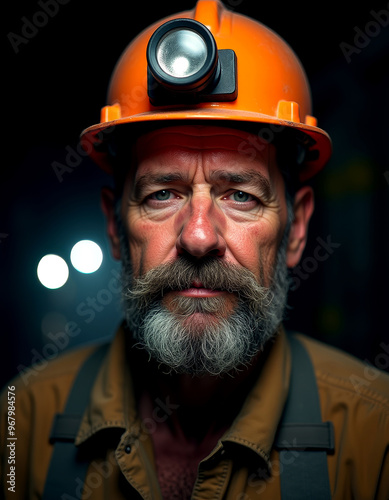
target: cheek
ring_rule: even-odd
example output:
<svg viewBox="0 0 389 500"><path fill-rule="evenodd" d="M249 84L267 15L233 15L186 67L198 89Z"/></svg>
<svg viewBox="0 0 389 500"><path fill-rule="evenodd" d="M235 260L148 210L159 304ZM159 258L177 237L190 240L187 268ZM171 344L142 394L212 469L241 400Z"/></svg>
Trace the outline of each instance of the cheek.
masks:
<svg viewBox="0 0 389 500"><path fill-rule="evenodd" d="M138 220L129 225L130 229L129 234L129 245L132 262L135 275L140 275L159 265L168 261L174 256L175 246L175 240L173 231L165 222L155 223L148 221Z"/></svg>
<svg viewBox="0 0 389 500"><path fill-rule="evenodd" d="M274 229L278 224L262 223L243 227L236 227L231 231L228 246L234 261L253 272L259 282L265 280L265 285L269 285L269 281L274 266L278 245L278 231Z"/></svg>

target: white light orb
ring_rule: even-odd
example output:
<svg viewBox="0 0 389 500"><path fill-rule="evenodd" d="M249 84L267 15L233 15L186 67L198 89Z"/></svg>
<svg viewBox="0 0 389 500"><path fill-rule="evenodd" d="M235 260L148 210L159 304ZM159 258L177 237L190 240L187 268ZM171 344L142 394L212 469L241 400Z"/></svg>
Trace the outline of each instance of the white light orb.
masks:
<svg viewBox="0 0 389 500"><path fill-rule="evenodd" d="M103 258L103 254L100 246L96 243L90 240L82 240L75 244L72 249L70 256L71 262L75 269L82 273L88 274L96 271L100 268Z"/></svg>
<svg viewBox="0 0 389 500"><path fill-rule="evenodd" d="M41 258L37 268L37 273L39 281L47 288L52 289L56 289L61 287L67 282L69 274L69 269L64 259L57 255L52 254L48 254Z"/></svg>

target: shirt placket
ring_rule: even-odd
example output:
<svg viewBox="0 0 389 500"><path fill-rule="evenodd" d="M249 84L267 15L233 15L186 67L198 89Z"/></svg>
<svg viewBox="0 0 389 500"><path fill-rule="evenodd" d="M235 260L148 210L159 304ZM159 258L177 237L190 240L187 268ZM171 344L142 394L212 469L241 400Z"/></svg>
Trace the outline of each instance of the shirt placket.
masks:
<svg viewBox="0 0 389 500"><path fill-rule="evenodd" d="M145 500L162 500L162 498L154 465L151 458L147 452L143 441L150 438L146 435L134 430L124 432L115 453L116 459L122 473L128 482L141 496Z"/></svg>
<svg viewBox="0 0 389 500"><path fill-rule="evenodd" d="M198 475L193 490L191 500L208 500L212 498L212 500L219 500L223 498L229 481L232 469L232 461L228 458L227 453L221 444L218 444L212 453L205 459L200 462L198 469Z"/></svg>

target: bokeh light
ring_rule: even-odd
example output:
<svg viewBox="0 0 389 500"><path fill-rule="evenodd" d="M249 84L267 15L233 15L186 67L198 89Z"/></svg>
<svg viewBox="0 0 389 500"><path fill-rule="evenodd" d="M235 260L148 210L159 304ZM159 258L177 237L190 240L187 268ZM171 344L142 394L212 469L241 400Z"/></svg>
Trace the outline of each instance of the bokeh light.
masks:
<svg viewBox="0 0 389 500"><path fill-rule="evenodd" d="M90 240L82 240L75 244L72 249L70 256L71 262L75 269L82 273L92 273L96 271L100 268L103 258L103 254L100 246L96 243Z"/></svg>
<svg viewBox="0 0 389 500"><path fill-rule="evenodd" d="M57 255L52 254L48 254L41 258L37 268L37 273L39 281L47 288L52 289L56 289L62 287L66 282L68 278L69 274L69 269L64 259Z"/></svg>

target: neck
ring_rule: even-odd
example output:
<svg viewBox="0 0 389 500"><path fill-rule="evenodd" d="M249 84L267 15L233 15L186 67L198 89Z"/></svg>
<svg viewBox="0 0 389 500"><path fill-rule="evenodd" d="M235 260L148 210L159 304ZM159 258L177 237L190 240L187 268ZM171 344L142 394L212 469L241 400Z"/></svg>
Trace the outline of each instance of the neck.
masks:
<svg viewBox="0 0 389 500"><path fill-rule="evenodd" d="M186 374L167 374L152 361L144 359L147 363L140 373L147 373L139 398L140 413L142 418L151 418L155 411L155 401L164 403L167 418L160 418L163 427L167 426L172 435L183 440L200 443L212 436L220 437L230 426L237 415L244 401L258 374L263 356L259 354L251 363L235 373L218 376L209 375L193 376Z"/></svg>

